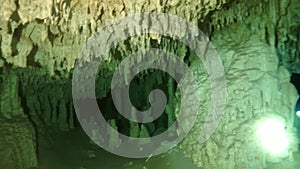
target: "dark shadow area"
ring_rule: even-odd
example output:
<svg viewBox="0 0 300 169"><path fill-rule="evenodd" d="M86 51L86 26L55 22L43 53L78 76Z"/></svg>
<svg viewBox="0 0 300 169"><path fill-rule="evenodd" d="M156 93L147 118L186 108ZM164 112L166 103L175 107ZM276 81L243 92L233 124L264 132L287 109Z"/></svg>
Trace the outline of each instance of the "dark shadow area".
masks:
<svg viewBox="0 0 300 169"><path fill-rule="evenodd" d="M297 103L296 102L295 113L296 113L295 120L295 126L297 129L297 134L299 141L300 139L300 98L299 96ZM291 79L291 83L294 84L298 92L298 93L300 97L300 74L292 74ZM300 143L298 149L300 150Z"/></svg>
<svg viewBox="0 0 300 169"><path fill-rule="evenodd" d="M150 92L155 89L159 89L163 91L166 96L168 101L166 106L173 107L176 106L170 104L174 104L171 100L175 98L175 93L170 93L169 86L166 84L172 84L172 87L175 91L177 87L176 81L172 77L165 73L160 70L153 70L145 76L135 76L131 82L129 86L129 95L130 101L134 107L139 111L145 111L150 108L149 97ZM130 120L121 115L116 108L111 95L111 91L105 97L97 99L98 105L102 114L107 121L111 119L115 119L117 127L119 132L125 135L130 136L130 126L139 126L139 129L141 129L141 125L143 124L146 128L150 136L154 136L160 134L168 129L168 116L166 110L156 119L152 122L147 123L143 123L130 122ZM156 81L157 78L161 79L160 83ZM139 114L136 114L138 117L143 115ZM142 74L146 72L142 71L139 73ZM171 113L175 116L175 115L174 112ZM122 96L120 93L120 99Z"/></svg>

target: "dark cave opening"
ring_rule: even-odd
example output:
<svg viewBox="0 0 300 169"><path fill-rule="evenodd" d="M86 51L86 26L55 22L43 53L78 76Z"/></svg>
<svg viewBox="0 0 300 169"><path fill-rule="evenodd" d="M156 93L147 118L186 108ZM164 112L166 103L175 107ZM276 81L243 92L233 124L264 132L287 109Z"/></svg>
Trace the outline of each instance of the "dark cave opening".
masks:
<svg viewBox="0 0 300 169"><path fill-rule="evenodd" d="M294 84L297 90L299 95L300 95L300 74L294 73L293 73L291 77L291 83Z"/></svg>
<svg viewBox="0 0 300 169"><path fill-rule="evenodd" d="M151 106L149 99L149 93L155 89L158 89L163 91L167 98L167 106L174 107L174 103L173 98L175 98L175 93L169 93L171 92L175 92L177 88L177 84L175 80L170 76L166 73L160 70L154 69L147 70L147 76L144 75L146 74L145 70L141 72L133 78L129 85L129 97L133 107L142 112L148 110ZM141 131L142 125L145 127L149 135L149 136L153 136L158 135L168 129L168 126L174 123L168 125L169 121L168 117L171 113L173 117L173 123L175 120L175 115L174 110L170 110L173 112L167 112L166 108L163 113L156 119L151 122L145 123L139 123L131 121L119 113L112 98L111 89L105 96L97 100L98 105L102 114L107 122L112 119L115 120L118 132L127 136L136 137L144 137L140 135L132 136L130 134L130 130L137 130ZM137 118L141 118L142 114L136 114ZM132 126L138 127L138 129L133 129ZM170 86L173 90L169 90ZM170 84L174 86L172 86L165 84ZM157 78L161 80L157 81ZM120 98L122 95L120 92ZM140 84L146 84L144 85Z"/></svg>
<svg viewBox="0 0 300 169"><path fill-rule="evenodd" d="M300 32L300 0L246 1L242 0L206 1L140 1L136 3L128 1L104 1L62 0L40 2L39 1L7 1L1 8L0 21L0 169L93 169L97 168L108 169L195 169L201 167L208 169L236 168L241 169L291 169L300 168ZM195 80L179 73L181 68L164 64L165 68L172 71L171 75L158 70L149 70L140 72L128 83L128 77L134 72L127 67L139 67L134 61L126 64L124 72L125 80L119 78L115 88L120 89L129 88L129 98L121 92L116 105L114 100L116 96L111 91L112 77L118 65L122 66L122 61L149 48L155 48L175 55L189 67L189 71L196 76ZM163 135L174 123L177 127L170 136L179 136L183 133L187 133L179 143L170 147L170 151L157 156L152 154L140 159L131 159L96 145L99 140L113 150L120 148L120 143L128 141L120 139L122 134L140 140ZM73 100L73 75L76 69L75 63L81 56L80 51L89 57L82 61L88 65L94 57L101 58L97 53L98 49L105 49L112 39L110 50L99 66L96 81L88 81L89 71L74 83L90 82L91 86L80 85L80 100ZM218 53L225 73L226 85L214 85L213 80L221 80L214 75L215 66L211 72L202 62L210 64L210 45L185 40L196 38L207 39L193 29L193 24L207 35L209 40ZM134 122L129 118L122 116L116 107L121 103L121 110L129 110L130 115L138 119L144 119L143 113L153 107L153 102L161 101L150 93L157 89L164 93L167 104L158 118L151 112L151 122ZM97 132L103 123L117 131L115 135L107 135ZM226 101L224 110L211 113L219 105L209 107L210 102L217 102L224 97ZM140 20L131 19L125 24L112 24L135 13L142 13ZM199 48L205 57L201 62L191 46L197 45L206 46L206 48ZM187 21L178 23L160 16L160 12L177 17ZM101 42L90 46L87 41L98 32L101 36L94 42ZM227 89L226 95L218 91L218 98L210 97L217 88ZM181 119L181 115L197 114L193 107L201 112L194 118ZM77 103L89 108L78 115ZM186 77L187 83L178 83L174 80L181 76ZM105 121L93 125L97 116L104 116ZM91 136L82 123L82 117L89 124ZM169 138L164 138L158 145L169 146ZM208 139L201 145L198 140L203 133ZM147 13L159 15L150 21ZM185 123L192 124L192 129L185 129ZM135 152L132 148L126 146L126 152ZM217 128L205 128L214 123ZM97 114L93 114L96 108L102 111ZM131 108L124 107L128 100ZM150 148L156 151L158 146L154 145ZM143 146L136 144L142 152ZM193 82L197 88L190 88ZM108 34L102 34L101 30L105 30ZM192 96L200 96L199 101ZM215 121L222 115L221 121ZM141 36L138 32L145 32Z"/></svg>
<svg viewBox="0 0 300 169"><path fill-rule="evenodd" d="M296 104L295 109L296 116L295 117L295 126L297 130L297 134L299 141L300 139L300 98L299 96ZM300 75L300 74L293 73L291 77L291 83L295 86L297 90L300 97ZM298 148L300 151L300 144L297 145L299 145Z"/></svg>

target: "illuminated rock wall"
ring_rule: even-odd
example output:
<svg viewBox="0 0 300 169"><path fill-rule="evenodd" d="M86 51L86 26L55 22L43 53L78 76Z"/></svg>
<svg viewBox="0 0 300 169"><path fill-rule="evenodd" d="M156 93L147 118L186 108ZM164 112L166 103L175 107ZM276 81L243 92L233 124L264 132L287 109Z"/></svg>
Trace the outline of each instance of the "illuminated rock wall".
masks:
<svg viewBox="0 0 300 169"><path fill-rule="evenodd" d="M294 88L289 82L290 72L300 72L299 65L299 30L300 21L298 0L281 1L277 0L261 1L256 0L252 1L240 0L235 1L223 0L154 1L91 1L87 2L83 0L66 1L62 0L54 1L2 0L0 10L0 52L1 102L0 113L7 122L15 118L24 117L28 122L28 117L37 126L51 125L55 124L59 129L70 129L76 125L71 94L71 77L75 61L83 45L92 34L115 18L119 18L137 12L163 12L180 16L197 25L211 38L224 64L227 83L227 103L224 115L216 131L204 145L197 144L197 140L207 114L210 95L210 86L207 73L202 64L190 58L191 67L198 76L199 91L206 94L201 95L201 110L196 125L188 136L180 145L185 153L193 159L195 165L204 167L208 169L235 168L241 169L264 168L268 161L275 160L263 151L254 135L256 131L253 126L265 115L273 113L285 119L287 130L291 139L290 153L294 151L296 142L292 125L294 117L293 111L297 96ZM123 56L142 47L149 47L152 40L160 44L169 51L177 54L182 58L189 54L186 48L167 39L159 36L146 37L129 39L128 43L121 44L115 49L115 53ZM120 61L112 54L107 65L102 65L99 77L111 78L111 72ZM28 128L28 135L24 136L26 144L20 147L30 147L30 153L34 152L34 144L30 141L35 139L34 132ZM99 98L105 97L110 86L109 81L103 81L98 90L100 94ZM36 164L36 159L32 158L30 164ZM9 125L4 125L6 129L13 128ZM8 133L11 137L15 138L13 134ZM23 110L27 113L25 117Z"/></svg>
<svg viewBox="0 0 300 169"><path fill-rule="evenodd" d="M198 122L189 136L180 145L187 155L192 158L196 165L211 169L220 168L258 169L267 167L267 162L274 161L280 161L280 158L286 158L297 150L297 146L298 140L295 134L294 121L295 116L294 109L298 96L296 89L290 82L290 74L288 70L292 71L296 71L294 64L299 64L294 59L299 58L298 54L292 55L286 54L291 50L298 51L293 48L290 48L284 45L292 42L288 40L294 32L286 28L288 27L293 28L299 21L298 13L294 9L299 8L299 4L295 1L290 1L285 3L273 1L256 2L237 2L228 9L224 9L214 13L208 18L209 22L206 28L210 30L212 40L223 61L227 83L227 102L224 115L216 131L204 145L192 144L197 141L200 132L207 132L200 129L203 127L203 121L207 116L209 101L208 99L203 98L203 103L200 109L202 113L199 118ZM281 117L285 120L286 130L289 134L290 144L289 150L279 158L274 157L268 151L264 151L256 136L257 132L257 124L266 115L273 119L275 115ZM203 93L209 92L210 84L203 80L199 85L205 89ZM208 78L205 74L205 69L201 68L198 72L202 72L199 76ZM195 69L201 67L196 64ZM289 59L291 64L287 64Z"/></svg>
<svg viewBox="0 0 300 169"><path fill-rule="evenodd" d="M296 151L298 142L295 134L293 105L295 105L298 95L293 85L289 83L290 73L282 66L278 66L278 58L273 48L266 44L258 41L249 39L242 43L229 44L224 41L229 40L227 35L224 39L215 43L220 52L224 62L227 82L227 100L224 113L220 123L214 134L210 138L204 145L196 144L199 139L200 132L207 132L202 129L204 121L207 117L211 100L207 99L211 95L203 94L210 92L210 86L207 75L205 73L205 69L199 69L200 66L195 65L195 68L203 80L199 82L199 87L205 89L201 92L203 96L200 109L201 110L196 125L182 143L181 147L188 156L192 158L196 165L210 169L221 168L225 166L229 168L250 169L258 169L266 167L267 162L275 160L268 152L264 151L257 136L257 125L265 115L276 116L277 115L285 119L286 130L289 134L290 144L289 154ZM287 152L283 157L289 157ZM234 39L239 38L234 35Z"/></svg>

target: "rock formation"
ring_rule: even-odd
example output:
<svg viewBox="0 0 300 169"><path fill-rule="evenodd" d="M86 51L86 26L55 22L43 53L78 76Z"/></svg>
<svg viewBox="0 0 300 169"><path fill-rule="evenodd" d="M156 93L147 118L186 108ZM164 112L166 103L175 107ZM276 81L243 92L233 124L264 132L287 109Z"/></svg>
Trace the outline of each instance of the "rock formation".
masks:
<svg viewBox="0 0 300 169"><path fill-rule="evenodd" d="M295 136L294 119L294 106L298 97L296 90L290 82L290 73L300 73L300 35L298 30L300 26L300 3L296 0L255 0L251 1L241 0L192 0L182 1L170 0L166 1L154 0L150 1L142 0L135 1L125 0L100 1L94 0L87 1L81 0L48 0L44 1L36 0L0 0L0 60L0 157L6 154L4 159L0 159L0 168L27 168L37 166L36 142L37 132L42 134L43 126L56 126L60 129L65 130L71 129L77 124L74 112L71 91L71 79L76 59L83 46L92 35L112 20L135 13L148 12L162 12L179 16L198 26L209 37L219 54L224 66L227 86L227 91L225 112L218 127L212 136L203 144L198 144L197 140L208 112L210 100L210 85L207 73L203 64L193 59L193 55L187 47L167 37L156 35L133 37L117 45L110 54L107 62L100 66L99 73L101 80L97 86L98 100L107 97L110 89L110 81L115 67L122 59L138 49L156 46L175 53L189 63L191 69L197 76L198 89L202 92L200 111L196 124L180 145L183 151L193 160L195 165L204 167L208 169L234 168L241 169L256 169L265 168L268 162L274 159L271 155L262 150L255 138L255 124L266 116L278 116L285 120L286 130L289 134L291 144L287 154L282 159L292 154L297 148L297 140ZM154 83L165 84L164 76L156 76L155 80L149 77L149 89ZM168 107L169 121L171 116L179 112L176 108ZM134 128L131 132L137 134L138 130ZM140 76L147 76L147 72ZM174 89L169 90L175 93Z"/></svg>

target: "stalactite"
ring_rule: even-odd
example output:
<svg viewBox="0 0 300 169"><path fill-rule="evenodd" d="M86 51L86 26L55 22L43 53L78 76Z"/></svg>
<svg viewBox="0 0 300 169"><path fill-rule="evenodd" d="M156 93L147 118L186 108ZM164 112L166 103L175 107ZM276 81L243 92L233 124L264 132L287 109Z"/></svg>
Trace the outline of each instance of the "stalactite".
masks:
<svg viewBox="0 0 300 169"><path fill-rule="evenodd" d="M64 100L61 100L59 104L58 115L58 122L60 129L68 129L68 125L67 121L68 113L66 108L66 104Z"/></svg>
<svg viewBox="0 0 300 169"><path fill-rule="evenodd" d="M257 145L253 145L254 138L248 136L254 133L250 128L257 117L278 107L276 114L282 114L290 127L293 120L290 106L295 96L291 86L286 79L289 75L283 66L277 70L279 63L293 72L300 71L298 64L299 56L299 34L297 30L299 26L299 5L298 0L288 0L284 1L274 0L265 1L227 0L218 1L190 0L182 2L168 1L157 3L124 1L116 3L78 0L69 2L63 1L56 2L49 0L42 2L34 0L30 3L24 0L16 1L9 0L0 7L0 44L1 48L0 69L8 65L18 73L12 75L5 71L0 85L1 103L0 112L7 118L27 114L37 126L46 125L54 125L61 129L73 128L76 120L71 96L71 76L77 56L89 37L97 30L114 19L136 12L164 12L183 17L193 24L202 25L204 19L208 27L212 42L217 46L225 67L226 77L228 81L228 105L225 109L227 115L223 118L218 129L208 142L202 145L196 143L193 133L199 134L197 129L201 129L208 110L206 103L210 101L209 90L209 79L200 63L191 59L192 55L183 44L178 43L173 39L158 35L147 34L137 37L131 37L120 43L105 58L98 76L101 80L96 86L97 99L108 96L110 88L110 79L115 69L125 57L129 57L132 53L152 47L153 42L163 50L178 55L182 60L191 62L190 68L197 76L197 83L201 91L201 105L198 109L205 113L199 115L197 123L181 146L187 155L192 158L196 165L212 168L260 168L266 165L266 155L260 151ZM145 80L145 86L141 85L134 97L138 100L138 94L150 91L158 84L168 86L167 91L169 101L166 112L169 126L174 122L177 110L172 106L177 102L172 99L175 92L173 80L166 81L165 76L156 74L155 78L149 77L153 70L147 70L138 75L140 81ZM165 128L163 120L148 126L130 122L130 136L137 137L149 137L155 129L156 134ZM136 64L125 65L125 84L129 85L130 68ZM121 143L118 135L113 135L110 141L110 147L117 146ZM116 130L121 127L117 119L110 119L111 126ZM22 112L20 106L12 101L20 102L18 96L27 98L21 104L27 112ZM115 87L119 88L124 85L123 81L118 81ZM87 54L86 62L91 61L93 56ZM277 54L272 50L268 50L270 46L277 49ZM288 94L288 99L282 100L284 93ZM92 119L87 119L87 123L93 123ZM98 131L94 130L94 136L97 137ZM119 104L125 98L118 98ZM22 33L17 39L13 36ZM266 81L273 85L267 87ZM35 64L28 64L30 59ZM291 127L287 130L293 134ZM227 160L219 161L226 156ZM250 155L248 160L244 154ZM195 94L193 90L189 95ZM277 55L281 58L278 62ZM83 93L83 98L88 97ZM138 62L142 60L139 56ZM227 7L223 8L224 3Z"/></svg>
<svg viewBox="0 0 300 169"><path fill-rule="evenodd" d="M70 113L68 120L69 128L72 129L75 127L75 120L74 115L75 111L74 110L73 103L71 100L69 103L69 115Z"/></svg>
<svg viewBox="0 0 300 169"><path fill-rule="evenodd" d="M51 119L51 107L48 96L44 96L43 106L43 110L44 122L49 125L50 125Z"/></svg>
<svg viewBox="0 0 300 169"><path fill-rule="evenodd" d="M5 117L7 118L11 118L15 116L20 116L24 115L23 110L23 109L20 104L19 91L19 79L17 75L15 74L10 74L10 76L4 76L3 79L4 79L2 84L0 86L0 93L1 97L0 108L0 114Z"/></svg>
<svg viewBox="0 0 300 169"><path fill-rule="evenodd" d="M175 92L173 79L169 78L168 83L167 81L168 85L167 84L168 88L168 104L166 108L166 112L168 116L168 127L170 127L173 123L175 120L174 106L174 102L173 101L175 100L171 99L174 97Z"/></svg>

